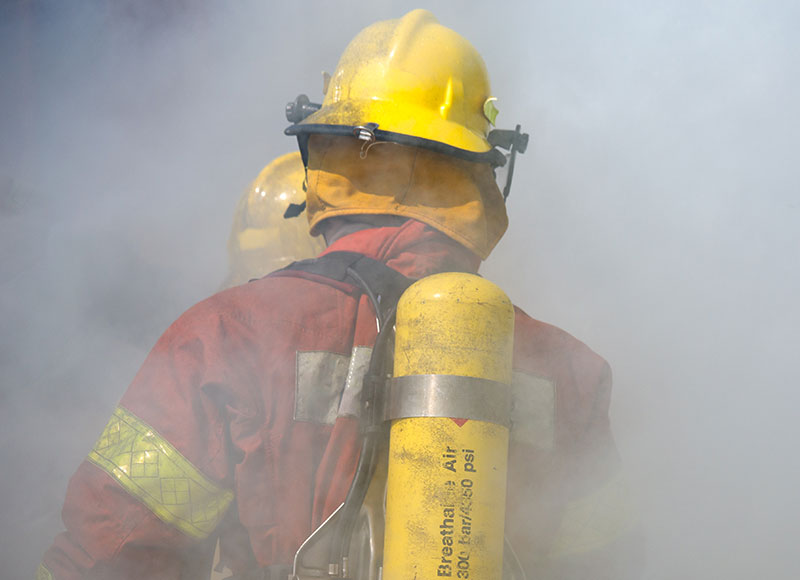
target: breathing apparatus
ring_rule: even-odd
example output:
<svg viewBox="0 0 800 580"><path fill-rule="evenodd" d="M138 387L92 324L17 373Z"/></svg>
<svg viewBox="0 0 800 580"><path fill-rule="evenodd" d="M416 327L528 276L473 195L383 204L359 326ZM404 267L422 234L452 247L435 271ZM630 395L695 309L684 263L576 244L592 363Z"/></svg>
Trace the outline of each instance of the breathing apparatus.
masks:
<svg viewBox="0 0 800 580"><path fill-rule="evenodd" d="M363 260L339 269L348 282L362 289L372 303L380 327L363 385L361 407L362 448L356 472L344 503L305 541L296 554L292 575L295 580L327 578L363 580L430 580L441 578L484 580L525 577L504 536L505 496L510 414L510 392L514 310L501 289L477 275L451 272L430 276L416 282L395 280L388 286L405 292L380 290L381 273L364 271ZM323 102L318 105L302 94L286 106L286 117L292 124L284 133L296 137L304 164L309 169L309 140L314 135L352 138L360 142L363 159L376 144L388 143L425 150L494 169L509 165L502 199L509 196L516 154L525 152L529 140L518 124L514 130L492 129L497 116L496 98L491 95L486 68L479 53L463 37L440 24L428 11L414 10L402 18L375 23L358 34L344 52L332 77L326 77ZM498 189L489 174L488 181L500 206ZM286 214L297 215L305 208L299 204Z"/></svg>
<svg viewBox="0 0 800 580"><path fill-rule="evenodd" d="M476 275L456 272L433 275L414 282L381 263L355 253L334 252L317 259L298 263L290 267L345 281L361 288L373 305L379 329L362 388L361 415L362 448L356 472L344 503L305 541L296 554L291 576L297 580L325 578L367 580L444 577L465 580L470 578L523 580L524 575L509 545L504 541L505 487L510 415L510 391L514 312L510 302L500 288Z"/></svg>

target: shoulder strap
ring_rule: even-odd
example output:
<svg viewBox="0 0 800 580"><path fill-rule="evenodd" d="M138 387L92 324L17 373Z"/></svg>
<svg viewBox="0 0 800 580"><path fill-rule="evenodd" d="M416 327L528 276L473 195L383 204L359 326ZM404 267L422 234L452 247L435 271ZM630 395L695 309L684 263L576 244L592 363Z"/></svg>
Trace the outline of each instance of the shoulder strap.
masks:
<svg viewBox="0 0 800 580"><path fill-rule="evenodd" d="M296 262L269 275L271 276L291 276L293 272L303 272L346 283L361 289L367 294L376 309L382 329L378 334L368 368L362 396L374 400L375 394L375 384L367 383L370 379L374 380L376 365L382 359L381 355L386 351L386 337L392 334L392 324L383 325L392 319L394 309L401 295L415 280L405 276L381 262L355 252L331 252L320 257ZM292 567L273 566L255 569L243 574L233 576L225 580L278 580L287 568L291 573ZM367 462L363 463L360 459L351 489L357 481L370 481L372 465ZM365 436L365 442L361 452L361 457L370 457L368 442L377 443L381 430L372 428ZM352 500L353 489L348 492L348 502L358 510L363 500L363 494ZM363 485L356 491L365 492L367 487ZM371 405L370 409L378 409L379 405ZM348 507L347 499L344 508Z"/></svg>
<svg viewBox="0 0 800 580"><path fill-rule="evenodd" d="M350 283L365 290L380 305L381 317L396 304L402 294L415 280L405 276L381 262L355 252L331 252L320 257L292 263L278 272L286 272L299 271L313 274L341 282Z"/></svg>

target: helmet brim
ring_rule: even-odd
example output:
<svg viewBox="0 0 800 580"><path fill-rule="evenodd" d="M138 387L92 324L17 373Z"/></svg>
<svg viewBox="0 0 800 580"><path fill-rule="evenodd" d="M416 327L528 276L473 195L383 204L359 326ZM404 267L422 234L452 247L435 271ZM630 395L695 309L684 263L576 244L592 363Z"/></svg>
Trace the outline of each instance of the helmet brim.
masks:
<svg viewBox="0 0 800 580"><path fill-rule="evenodd" d="M407 104L397 104L392 101L375 99L361 100L343 100L325 105L319 110L305 118L297 126L315 125L364 126L370 123L376 123L380 131L408 136L442 143L455 149L477 153L489 152L492 148L485 135L475 132L461 124L433 113L429 108L411 107Z"/></svg>

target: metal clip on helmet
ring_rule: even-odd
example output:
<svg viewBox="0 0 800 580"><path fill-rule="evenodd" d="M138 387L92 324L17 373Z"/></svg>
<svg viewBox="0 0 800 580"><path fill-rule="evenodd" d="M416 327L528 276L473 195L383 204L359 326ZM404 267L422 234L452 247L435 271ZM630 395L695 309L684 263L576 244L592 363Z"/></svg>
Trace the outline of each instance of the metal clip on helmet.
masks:
<svg viewBox="0 0 800 580"><path fill-rule="evenodd" d="M508 197L516 152L525 153L529 135L517 130L490 130L498 113L490 88L487 70L480 55L470 43L456 32L441 25L429 11L415 10L399 19L377 22L360 32L350 43L342 55L335 72L327 84L322 105L311 103L305 94L286 106L287 119L293 123L284 133L297 137L304 163L307 163L307 145L310 134L349 135L368 142L390 142L427 149L466 160L500 167L507 163L506 155L497 148L509 150L510 166L503 194Z"/></svg>

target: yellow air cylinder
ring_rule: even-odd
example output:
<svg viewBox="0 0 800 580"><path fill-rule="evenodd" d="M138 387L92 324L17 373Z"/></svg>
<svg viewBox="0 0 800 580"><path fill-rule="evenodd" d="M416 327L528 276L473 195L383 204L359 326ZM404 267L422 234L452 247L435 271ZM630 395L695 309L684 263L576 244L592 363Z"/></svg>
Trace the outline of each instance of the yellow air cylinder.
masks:
<svg viewBox="0 0 800 580"><path fill-rule="evenodd" d="M397 309L394 373L386 414L391 420L383 574L383 580L432 580L438 577L462 580L501 580L502 568L508 441L509 387L511 381L514 313L512 303L499 287L478 276L459 273L445 273L424 278L413 285L402 295Z"/></svg>

